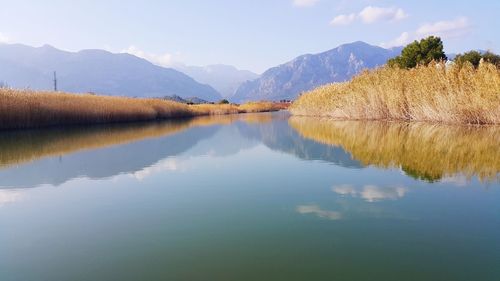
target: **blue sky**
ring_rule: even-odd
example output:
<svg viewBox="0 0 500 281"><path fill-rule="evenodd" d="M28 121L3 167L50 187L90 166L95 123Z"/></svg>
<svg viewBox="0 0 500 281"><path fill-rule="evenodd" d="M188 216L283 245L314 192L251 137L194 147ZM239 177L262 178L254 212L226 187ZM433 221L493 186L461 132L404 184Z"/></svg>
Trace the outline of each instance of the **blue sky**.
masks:
<svg viewBox="0 0 500 281"><path fill-rule="evenodd" d="M166 66L178 63L193 65L204 65L218 63L228 64L260 73L268 68L285 62L301 54L321 52L335 47L340 44L361 40L375 45L388 46L403 44L430 34L442 35L447 52L460 52L471 49L490 49L498 52L500 45L499 17L500 1L429 1L389 1L367 0L352 1L316 0L220 0L204 1L185 0L149 1L125 0L95 1L91 0L53 1L16 0L3 2L0 6L0 43L20 43L36 46L47 44L70 51L92 48L106 49L115 52L130 52Z"/></svg>

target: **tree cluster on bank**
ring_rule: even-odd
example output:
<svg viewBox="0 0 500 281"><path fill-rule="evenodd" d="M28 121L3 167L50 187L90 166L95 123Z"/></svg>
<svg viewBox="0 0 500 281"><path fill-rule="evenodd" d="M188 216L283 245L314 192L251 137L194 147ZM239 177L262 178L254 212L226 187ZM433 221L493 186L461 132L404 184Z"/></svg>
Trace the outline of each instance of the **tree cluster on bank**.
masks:
<svg viewBox="0 0 500 281"><path fill-rule="evenodd" d="M404 47L400 55L387 61L387 64L392 67L396 67L408 69L423 65L425 66L434 61L434 62L447 61L448 59L444 51L444 46L440 37L430 36L419 41L416 40ZM498 68L500 68L500 56L490 51L482 53L481 52L472 50L456 56L453 61L456 64L461 67L466 64L470 64L476 68L478 67L481 61L487 62L493 64Z"/></svg>
<svg viewBox="0 0 500 281"><path fill-rule="evenodd" d="M472 50L473 51L466 52L462 54L459 54L455 57L454 62L460 66L464 65L464 64L468 63L472 64L476 69L478 67L481 61L489 62L489 63L493 64L498 68L500 68L500 56L489 51L482 53L478 51Z"/></svg>

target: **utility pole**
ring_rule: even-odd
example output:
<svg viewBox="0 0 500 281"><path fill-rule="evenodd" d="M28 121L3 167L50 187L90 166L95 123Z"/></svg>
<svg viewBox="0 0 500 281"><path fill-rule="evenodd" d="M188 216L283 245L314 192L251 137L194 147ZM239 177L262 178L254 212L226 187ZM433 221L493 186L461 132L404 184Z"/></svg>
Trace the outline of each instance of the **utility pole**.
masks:
<svg viewBox="0 0 500 281"><path fill-rule="evenodd" d="M57 92L57 80L56 71L54 71L53 75L54 73L54 91Z"/></svg>

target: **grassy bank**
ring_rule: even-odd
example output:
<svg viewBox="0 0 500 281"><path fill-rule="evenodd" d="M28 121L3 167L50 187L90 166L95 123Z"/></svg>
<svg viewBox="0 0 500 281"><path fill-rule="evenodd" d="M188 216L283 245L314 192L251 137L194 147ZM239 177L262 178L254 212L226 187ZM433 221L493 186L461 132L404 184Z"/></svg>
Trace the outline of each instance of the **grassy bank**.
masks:
<svg viewBox="0 0 500 281"><path fill-rule="evenodd" d="M341 121L328 118L317 118L294 116L289 119L289 125L304 137L322 143L341 147L350 153L352 157L366 165L372 165L385 168L400 168L407 174L416 178L434 181L458 175L469 177L476 176L485 181L498 181L500 168L500 126L483 126L432 124L421 122L348 121Z"/></svg>
<svg viewBox="0 0 500 281"><path fill-rule="evenodd" d="M349 82L327 85L304 94L289 108L293 115L322 116L338 119L365 120L396 120L475 124L500 124L500 70L491 64L483 63L476 69L469 65L461 67L441 64L433 64L412 69L405 69L385 67L370 71L366 71L355 77Z"/></svg>
<svg viewBox="0 0 500 281"><path fill-rule="evenodd" d="M108 123L144 121L209 115L230 114L252 112L266 112L280 110L279 105L271 102L256 102L240 105L221 104L197 105L189 105L158 99L145 99L105 96L100 96L85 94L70 94L64 93L25 91L6 89L0 89L0 129L11 129L34 128L63 125Z"/></svg>

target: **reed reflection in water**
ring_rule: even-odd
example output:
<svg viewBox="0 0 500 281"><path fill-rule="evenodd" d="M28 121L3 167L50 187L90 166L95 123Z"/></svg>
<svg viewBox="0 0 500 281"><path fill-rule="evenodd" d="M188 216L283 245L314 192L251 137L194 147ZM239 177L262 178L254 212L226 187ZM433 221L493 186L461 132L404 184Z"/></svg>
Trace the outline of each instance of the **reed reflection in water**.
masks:
<svg viewBox="0 0 500 281"><path fill-rule="evenodd" d="M286 111L269 114L207 117L155 123L144 123L0 133L0 152L3 166L0 171L0 280L203 280L212 275L218 280L370 280L379 275L384 280L496 280L500 273L500 182L480 182L474 177L458 188L465 176L446 178L445 174L466 173L489 176L498 174L497 131L490 128L473 129L409 124L334 122L317 119L290 119ZM366 164L417 170L429 180L443 176L439 183L416 180L396 169L379 169Z"/></svg>
<svg viewBox="0 0 500 281"><path fill-rule="evenodd" d="M338 121L326 118L292 116L289 120L289 124L302 136L324 144L342 147L356 159L365 165L372 165L384 168L400 168L407 174L412 177L429 181L436 181L449 176L463 175L469 178L475 176L484 181L498 181L500 170L500 126L464 126L417 123L386 122L378 121Z"/></svg>
<svg viewBox="0 0 500 281"><path fill-rule="evenodd" d="M193 127L219 125L228 125L237 120L249 120L249 122L262 122L271 118L267 115L255 116L257 114L248 114L246 115L206 116L186 119L170 120L158 122L143 122L124 124L112 124L83 127L65 127L35 130L3 132L0 136L0 168L6 168L11 166L33 161L41 158L59 156L80 151L97 149L149 139L162 137L175 134Z"/></svg>

